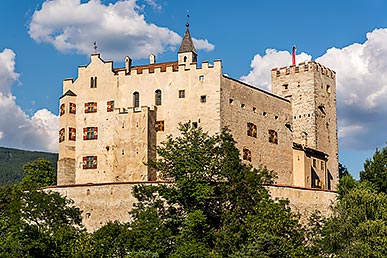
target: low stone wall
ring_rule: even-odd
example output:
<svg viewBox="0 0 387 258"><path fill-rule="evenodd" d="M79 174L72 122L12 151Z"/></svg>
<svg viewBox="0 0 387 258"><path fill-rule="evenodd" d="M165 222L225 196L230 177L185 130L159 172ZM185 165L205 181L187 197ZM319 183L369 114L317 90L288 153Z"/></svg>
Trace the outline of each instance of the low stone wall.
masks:
<svg viewBox="0 0 387 258"><path fill-rule="evenodd" d="M305 222L310 215L317 210L321 213L322 216L327 217L331 215L331 206L336 202L337 192L333 191L311 188L305 188L292 186L282 185L273 185L267 187L270 192L272 197L277 198L288 199L290 202L290 206L293 211L301 214L301 221Z"/></svg>
<svg viewBox="0 0 387 258"><path fill-rule="evenodd" d="M140 182L133 182L131 183L117 183L95 184L72 185L64 186L56 186L44 188L47 191L54 191L73 200L75 206L82 210L83 223L88 231L93 231L103 226L109 221L113 221L117 220L127 222L131 219L128 212L133 208L133 205L136 201L132 194L132 188ZM337 193L330 191L315 189L300 188L296 187L281 185L274 185L267 187L273 198L285 198L289 199L291 208L295 211L302 214L301 219L304 220L314 211L319 210L323 216L330 216L330 207L336 198ZM156 182L142 182L142 184L152 184Z"/></svg>

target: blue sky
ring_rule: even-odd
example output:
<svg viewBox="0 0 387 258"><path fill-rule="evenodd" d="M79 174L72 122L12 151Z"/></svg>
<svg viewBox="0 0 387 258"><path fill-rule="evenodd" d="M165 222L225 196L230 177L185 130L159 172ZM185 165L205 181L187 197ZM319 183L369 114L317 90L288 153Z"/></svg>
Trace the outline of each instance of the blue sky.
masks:
<svg viewBox="0 0 387 258"><path fill-rule="evenodd" d="M290 52L293 45L297 45L298 61L313 59L337 71L339 142L340 161L357 177L365 159L371 157L377 147L382 148L387 140L387 104L387 20L387 1L380 0L358 1L282 1L222 1L218 0L210 1L199 0L193 1L139 0L106 1L52 0L2 0L0 13L0 146L36 150L57 151L58 99L62 92L62 80L69 77L76 77L77 66L88 64L95 40L103 60L114 60L116 67L122 66L122 61L127 54L134 59L133 65L147 63L148 53L156 53L158 62L175 60L177 48L185 30L186 16L188 9L191 34L194 38L200 61L223 59L223 72L234 78L243 80L263 89L270 90L270 68L291 64Z"/></svg>

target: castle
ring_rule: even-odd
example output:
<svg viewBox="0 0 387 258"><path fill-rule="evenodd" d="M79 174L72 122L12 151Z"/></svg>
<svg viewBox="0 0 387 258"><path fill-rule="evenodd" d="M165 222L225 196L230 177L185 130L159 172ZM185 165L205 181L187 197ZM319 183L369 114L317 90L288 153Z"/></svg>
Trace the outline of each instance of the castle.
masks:
<svg viewBox="0 0 387 258"><path fill-rule="evenodd" d="M178 123L190 122L193 127L200 127L212 134L219 132L223 128L228 128L236 141L243 161L256 167L265 166L279 174L275 185L283 188L276 194L282 197L288 197L290 191L308 203L309 190L320 196L326 194L322 199L333 200L330 190L335 190L338 180L338 151L336 105L336 72L314 61L273 69L271 73L272 83L272 94L222 74L222 64L220 60L198 64L196 51L187 24L186 31L177 55L177 61L157 63L154 55L150 55L149 64L133 66L130 58L125 56L125 67L115 69L112 62L102 60L99 54L92 54L89 65L79 67L77 80L65 79L63 83L63 94L60 98L59 152L57 185L54 189L75 200L76 205L85 211L84 220L93 218L88 227L94 229L110 219L126 219L124 212L112 214L111 209L129 209L134 200L130 193L132 185L139 183L156 183L159 177L143 163L156 158L156 147L170 135L178 135ZM317 206L324 201L317 200Z"/></svg>

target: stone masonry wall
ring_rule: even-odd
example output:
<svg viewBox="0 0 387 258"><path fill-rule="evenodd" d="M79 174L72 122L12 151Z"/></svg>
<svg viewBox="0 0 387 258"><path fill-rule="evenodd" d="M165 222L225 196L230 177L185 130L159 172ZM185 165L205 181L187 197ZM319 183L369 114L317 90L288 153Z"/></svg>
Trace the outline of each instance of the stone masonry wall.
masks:
<svg viewBox="0 0 387 258"><path fill-rule="evenodd" d="M221 90L221 126L229 129L237 143L237 145L243 157L243 149L248 149L251 153L251 164L255 167L265 166L278 174L277 183L286 184L293 184L293 159L292 148L293 144L292 137L292 133L286 125L291 127L292 115L290 103L286 100L273 95L233 79L223 76ZM248 136L247 132L248 128L247 123L253 123L256 127L256 137ZM277 143L269 142L269 130L274 130L277 134Z"/></svg>
<svg viewBox="0 0 387 258"><path fill-rule="evenodd" d="M93 231L103 226L109 221L117 221L127 222L131 220L128 212L132 209L137 200L133 197L132 192L133 187L139 183L134 182L131 183L97 184L49 187L45 188L46 191L54 191L73 200L76 207L83 211L82 215L83 223L88 231ZM331 214L330 209L331 204L335 201L336 196L335 192L326 191L315 189L300 188L285 186L268 186L268 189L274 198L288 198L290 202L290 206L294 212L301 213L303 221L318 208L323 216L328 216ZM152 182L143 182L140 184L152 184Z"/></svg>

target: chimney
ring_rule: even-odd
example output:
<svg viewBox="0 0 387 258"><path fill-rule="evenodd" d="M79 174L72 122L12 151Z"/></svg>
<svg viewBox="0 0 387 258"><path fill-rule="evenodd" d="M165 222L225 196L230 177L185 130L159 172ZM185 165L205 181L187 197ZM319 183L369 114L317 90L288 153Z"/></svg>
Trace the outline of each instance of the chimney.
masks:
<svg viewBox="0 0 387 258"><path fill-rule="evenodd" d="M129 56L126 56L125 59L125 65L126 73L129 74L131 72L132 60Z"/></svg>
<svg viewBox="0 0 387 258"><path fill-rule="evenodd" d="M155 64L156 62L156 56L154 54L150 54L149 57L150 64Z"/></svg>

